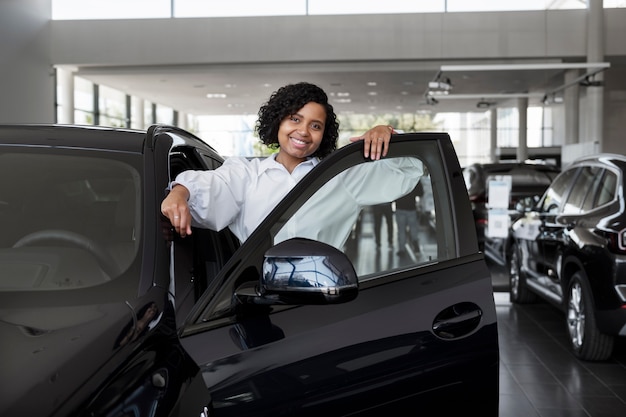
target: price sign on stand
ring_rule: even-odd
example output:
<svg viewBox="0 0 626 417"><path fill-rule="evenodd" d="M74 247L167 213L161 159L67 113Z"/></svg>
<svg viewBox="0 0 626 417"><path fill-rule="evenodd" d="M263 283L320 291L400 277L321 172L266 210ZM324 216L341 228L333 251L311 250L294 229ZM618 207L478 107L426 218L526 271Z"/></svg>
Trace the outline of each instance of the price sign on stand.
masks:
<svg viewBox="0 0 626 417"><path fill-rule="evenodd" d="M486 235L493 238L506 238L508 233L510 218L508 213L512 180L511 175L505 175L501 176L493 176L488 178L488 225Z"/></svg>

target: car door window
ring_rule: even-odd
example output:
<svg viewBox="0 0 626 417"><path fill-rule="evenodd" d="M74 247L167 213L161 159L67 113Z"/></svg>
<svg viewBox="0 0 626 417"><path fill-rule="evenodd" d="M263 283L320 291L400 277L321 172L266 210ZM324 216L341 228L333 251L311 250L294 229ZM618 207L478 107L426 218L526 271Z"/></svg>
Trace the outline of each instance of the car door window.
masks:
<svg viewBox="0 0 626 417"><path fill-rule="evenodd" d="M593 184L600 175L601 173L599 168L590 166L581 168L578 176L563 208L562 213L565 214L577 214L581 212L585 200L587 196L593 188Z"/></svg>
<svg viewBox="0 0 626 417"><path fill-rule="evenodd" d="M542 200L539 206L540 211L544 213L558 213L564 201L565 195L570 186L571 182L576 174L576 170L566 170L556 178L552 184L546 191Z"/></svg>
<svg viewBox="0 0 626 417"><path fill-rule="evenodd" d="M618 180L617 175L613 172L605 169L605 173L602 177L602 180L598 182L596 189L595 202L594 200L593 208L599 207L608 203L614 200L616 193Z"/></svg>
<svg viewBox="0 0 626 417"><path fill-rule="evenodd" d="M397 213L393 213L395 200L413 190L421 180L430 189L432 178L426 172L424 161L416 157L402 157L361 164L347 169L330 180L307 200L291 218L279 227L273 235L274 244L295 237L303 237L327 243L341 250L349 256L359 276L383 272L387 270L434 260L438 257L436 233L428 222L419 222L420 214L416 207L414 220L418 228L415 232L420 245L412 251L402 251L397 247L398 241ZM386 233L391 226L393 239L383 248L376 248L374 224L374 210L382 204L389 205L393 221L384 225ZM435 218L434 203L431 215ZM376 253L375 257L362 255ZM384 241L388 240L385 232Z"/></svg>

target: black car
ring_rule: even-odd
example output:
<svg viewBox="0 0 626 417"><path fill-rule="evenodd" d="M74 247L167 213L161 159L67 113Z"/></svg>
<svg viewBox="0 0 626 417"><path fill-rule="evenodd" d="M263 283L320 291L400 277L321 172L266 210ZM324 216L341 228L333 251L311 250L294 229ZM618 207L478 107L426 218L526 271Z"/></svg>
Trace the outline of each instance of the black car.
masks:
<svg viewBox="0 0 626 417"><path fill-rule="evenodd" d="M508 231L510 225L521 216L523 211L535 205L543 193L553 180L560 172L560 168L553 164L529 161L523 162L504 161L491 163L474 163L463 168L463 173L471 203L480 248L484 253L491 265L507 267L510 256L510 247L511 239ZM499 205L502 210L498 210L498 204L489 203L490 183L493 187L502 185L509 190L503 191L490 190L498 197L508 191L508 200Z"/></svg>
<svg viewBox="0 0 626 417"><path fill-rule="evenodd" d="M159 209L172 177L187 169L212 170L225 160L202 140L178 128L155 125L145 131L78 126L0 125L0 338L2 342L0 416L353 416L406 415L436 409L450 416L469 410L480 416L497 416L499 359L497 324L489 271L472 230L471 212L457 157L447 134L395 134L388 157L376 162L363 158L363 143L347 145L323 160L313 172L301 180L243 244L227 229L219 232L195 228L188 238L176 237ZM370 182L411 186L427 172L432 180L437 227L420 258L380 263L367 249L371 235L355 241L346 238L364 205L340 218L337 208L356 202L355 196L378 203L380 198L359 188ZM403 163L416 167L409 177L390 167ZM363 178L350 185L349 178Z"/></svg>
<svg viewBox="0 0 626 417"><path fill-rule="evenodd" d="M578 358L586 360L605 360L611 356L617 337L626 336L626 207L624 183L626 172L626 157L621 155L601 154L581 158L569 165L554 181L546 191L538 204L512 225L514 240L510 270L510 300L515 303L530 303L540 297L556 305L564 312L572 351Z"/></svg>

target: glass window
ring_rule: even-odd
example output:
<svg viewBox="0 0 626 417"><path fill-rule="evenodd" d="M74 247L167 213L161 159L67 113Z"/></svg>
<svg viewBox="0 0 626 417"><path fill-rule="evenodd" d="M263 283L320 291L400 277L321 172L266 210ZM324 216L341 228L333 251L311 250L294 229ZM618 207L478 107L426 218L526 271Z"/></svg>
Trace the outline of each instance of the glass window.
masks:
<svg viewBox="0 0 626 417"><path fill-rule="evenodd" d="M95 120L94 113L94 84L86 79L78 77L74 77L74 97L75 113L74 118L76 124L93 125Z"/></svg>
<svg viewBox="0 0 626 417"><path fill-rule="evenodd" d="M593 184L596 178L601 175L601 170L597 167L582 167L573 188L563 208L562 213L565 214L577 214L581 212L585 198L589 192L593 188Z"/></svg>
<svg viewBox="0 0 626 417"><path fill-rule="evenodd" d="M0 237L0 256L3 267L0 271L0 288L13 290L55 290L88 287L105 283L122 275L136 257L140 240L140 176L136 169L128 163L91 152L64 152L45 153L40 149L28 149L23 152L0 152L0 174L14 179L3 184L1 191L1 215L2 233Z"/></svg>
<svg viewBox="0 0 626 417"><path fill-rule="evenodd" d="M473 1L463 0L446 0L447 11L452 12L487 11L504 11L527 10L558 9L583 9L587 7L584 1L576 0L563 0L559 1L549 0L536 0L514 1L490 0Z"/></svg>
<svg viewBox="0 0 626 417"><path fill-rule="evenodd" d="M598 182L598 187L596 195L596 201L593 208L599 207L610 202L614 200L616 193L617 182L618 180L617 176L613 171L606 170L602 180Z"/></svg>
<svg viewBox="0 0 626 417"><path fill-rule="evenodd" d="M216 17L239 16L270 16L293 15L306 15L306 0L275 0L269 1L247 0L211 1L203 0L176 0L174 3L174 17L180 18L189 17Z"/></svg>
<svg viewBox="0 0 626 417"><path fill-rule="evenodd" d="M104 86L100 85L99 90L99 106L100 118L99 125L114 127L127 127L126 114L126 94L120 91Z"/></svg>
<svg viewBox="0 0 626 417"><path fill-rule="evenodd" d="M543 200L539 206L541 211L545 213L555 213L559 212L566 193L578 169L572 169L565 171L557 177L550 187L545 192Z"/></svg>
<svg viewBox="0 0 626 417"><path fill-rule="evenodd" d="M144 127L148 127L155 123L156 123L157 119L156 110L156 104L152 103L153 102L146 101L144 107Z"/></svg>
<svg viewBox="0 0 626 417"><path fill-rule="evenodd" d="M171 4L172 0L52 0L52 20L101 19L169 18L171 15Z"/></svg>
<svg viewBox="0 0 626 417"><path fill-rule="evenodd" d="M156 123L160 123L174 125L174 110L169 107L161 105L156 105Z"/></svg>
<svg viewBox="0 0 626 417"><path fill-rule="evenodd" d="M402 13L417 13L440 12L445 11L446 0L387 0L383 2L368 2L361 0L308 0L308 13L311 15L330 15L353 14L379 14Z"/></svg>
<svg viewBox="0 0 626 417"><path fill-rule="evenodd" d="M435 205L432 201L431 181L422 161L414 157L386 158L378 162L360 164L347 169L330 180L314 194L285 222L279 222L280 227L274 235L274 244L295 237L303 237L327 243L341 250L349 256L358 275L362 276L440 259L441 253L434 229ZM413 208L400 219L398 215L398 198L413 192L419 182L423 185L419 197L414 199Z"/></svg>
<svg viewBox="0 0 626 417"><path fill-rule="evenodd" d="M586 2L581 0L520 0L516 1L488 0L475 1L463 0L388 0L384 2L367 2L360 0L268 0L261 2L257 0L231 0L227 1L205 0L52 0L52 20L169 18L245 16L318 15L408 13L498 11L512 11L558 9L586 9ZM603 8L617 8L626 7L624 0L604 0Z"/></svg>

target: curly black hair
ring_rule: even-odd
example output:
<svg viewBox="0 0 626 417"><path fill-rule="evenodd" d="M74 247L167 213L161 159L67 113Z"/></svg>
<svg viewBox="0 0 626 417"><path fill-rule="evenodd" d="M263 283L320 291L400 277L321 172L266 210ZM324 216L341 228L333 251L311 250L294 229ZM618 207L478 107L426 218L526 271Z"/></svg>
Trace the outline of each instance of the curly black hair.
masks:
<svg viewBox="0 0 626 417"><path fill-rule="evenodd" d="M283 119L294 114L308 103L314 102L324 106L326 113L326 122L322 140L320 146L311 156L322 158L328 155L337 148L339 125L336 115L332 106L328 101L328 96L321 88L313 84L305 82L301 82L281 87L273 93L267 102L259 108L256 130L259 135L261 142L271 148L279 147L278 136L279 126Z"/></svg>

